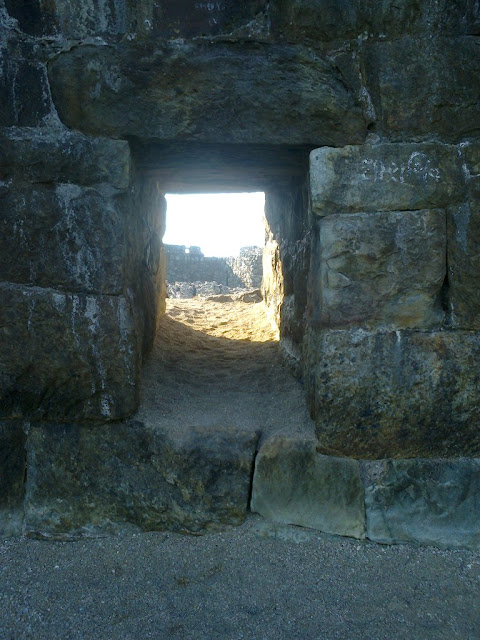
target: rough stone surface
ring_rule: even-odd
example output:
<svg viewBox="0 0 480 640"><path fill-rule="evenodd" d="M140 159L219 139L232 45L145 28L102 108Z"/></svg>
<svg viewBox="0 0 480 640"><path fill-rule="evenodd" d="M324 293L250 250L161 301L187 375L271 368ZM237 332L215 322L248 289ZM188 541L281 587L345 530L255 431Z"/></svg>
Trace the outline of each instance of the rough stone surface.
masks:
<svg viewBox="0 0 480 640"><path fill-rule="evenodd" d="M85 132L116 137L134 136L162 140L188 138L192 140L214 142L282 144L286 145L315 143L337 145L363 142L366 124L356 98L346 85L342 77L326 59L311 49L283 45L242 49L232 45L220 44L212 45L177 42L165 43L153 52L123 43L115 49L109 47L83 46L61 54L49 65L49 75L53 98L61 120L68 126Z"/></svg>
<svg viewBox="0 0 480 640"><path fill-rule="evenodd" d="M51 97L44 54L34 43L23 39L12 37L0 22L0 127L30 127L45 126L51 123L58 123Z"/></svg>
<svg viewBox="0 0 480 640"><path fill-rule="evenodd" d="M0 220L0 267L1 279L8 282L60 289L72 292L82 292L120 295L124 288L124 266L126 258L125 235L125 220L115 198L117 194L110 187L83 188L73 184L60 184L55 187L39 185L7 190L0 189L0 206L2 213Z"/></svg>
<svg viewBox="0 0 480 640"><path fill-rule="evenodd" d="M318 248L319 264L312 265L312 323L318 326L336 328L358 325L365 327L385 327L393 329L412 328L435 328L442 324L445 314L441 304L440 295L446 272L446 249L445 212L441 210L408 212L384 212L369 214L331 215L320 220L318 235Z"/></svg>
<svg viewBox="0 0 480 640"><path fill-rule="evenodd" d="M262 288L264 299L274 323L279 327L281 339L291 341L295 348L302 344L305 320L304 316L307 303L307 286L310 258L311 234L311 222L309 218L309 190L305 176L292 188L288 189L284 187L272 189L266 192L265 213L267 237L263 258L263 277Z"/></svg>
<svg viewBox="0 0 480 640"><path fill-rule="evenodd" d="M432 34L453 33L457 34L478 33L480 18L480 11L474 0L459 3L448 0L400 0L394 3L370 0L280 0L269 5L269 13L273 32L291 41L303 41L307 39L315 42L322 41L340 40L369 36L385 39L390 39L407 34Z"/></svg>
<svg viewBox="0 0 480 640"><path fill-rule="evenodd" d="M28 442L28 478L26 502L26 531L29 536L64 539L98 535L138 528L145 530L169 530L199 533L241 523L246 515L255 450L258 437L257 433L220 428L191 428L172 436L155 427L133 422L94 427L52 424L31 428Z"/></svg>
<svg viewBox="0 0 480 640"><path fill-rule="evenodd" d="M25 460L25 435L22 423L17 421L0 421L0 536L5 537L21 534L23 521L23 510L24 482L26 465Z"/></svg>
<svg viewBox="0 0 480 640"><path fill-rule="evenodd" d="M125 224L126 262L124 269L126 291L133 296L133 318L137 335L141 337L142 353L145 358L151 350L159 320L165 311L166 285L166 253L162 244L166 221L166 200L155 178L137 172L133 177L128 194L121 202Z"/></svg>
<svg viewBox="0 0 480 640"><path fill-rule="evenodd" d="M136 408L138 399L139 352L129 301L123 297L67 294L50 289L2 284L0 290L0 418L26 417L32 419L104 421L121 418L132 413Z"/></svg>
<svg viewBox="0 0 480 640"><path fill-rule="evenodd" d="M310 179L313 211L320 216L343 213L428 209L442 207L461 200L465 190L460 158L454 146L431 143L418 144L387 144L352 146L339 149L325 148L312 150L310 157Z"/></svg>
<svg viewBox="0 0 480 640"><path fill-rule="evenodd" d="M365 55L365 67L366 83L369 88L378 123L378 131L390 139L396 141L427 139L436 134L446 141L458 141L462 135L478 134L480 110L478 103L478 78L480 73L479 38L467 36L458 38L430 38L406 37L387 42L378 41L367 44Z"/></svg>
<svg viewBox="0 0 480 640"><path fill-rule="evenodd" d="M268 231L263 292L289 362L303 374L316 420L321 452L357 457L478 455L479 272L477 239L480 161L479 141L480 9L478 1L423 0L259 0L212 2L157 0L0 0L0 419L101 424L131 415L137 408L140 365L150 351L165 304L164 192L265 190ZM44 448L56 446L53 426ZM308 153L312 153L310 190L308 179Z"/></svg>
<svg viewBox="0 0 480 640"><path fill-rule="evenodd" d="M343 455L361 458L399 458L467 455L478 456L480 452L479 372L480 338L478 333L461 331L451 332L370 332L357 330L309 332L305 355L305 377L309 391L312 412L315 418L320 451L333 455Z"/></svg>
<svg viewBox="0 0 480 640"><path fill-rule="evenodd" d="M97 35L112 39L126 33L131 37L146 38L181 38L204 37L233 40L257 40L284 39L295 42L301 41L327 42L369 36L391 39L406 34L478 34L480 30L480 11L475 0L458 3L447 0L399 0L395 3L358 0L279 0L272 2L257 0L211 2L159 0L111 0L102 3L86 0L80 4L72 0L4 0L10 16L16 19L19 28L31 35L60 34L74 39Z"/></svg>
<svg viewBox="0 0 480 640"><path fill-rule="evenodd" d="M13 179L44 183L73 183L86 186L99 183L106 182L116 188L123 189L129 186L130 155L129 144L125 141L102 138L93 138L65 130L59 131L27 129L23 128L5 128L0 131L0 178L7 180Z"/></svg>
<svg viewBox="0 0 480 640"><path fill-rule="evenodd" d="M302 440L284 436L276 436L264 443L257 455L253 483L251 509L274 521L314 528L328 533L363 538L365 530L364 495L357 461L344 458L327 457L316 453L316 444L314 440Z"/></svg>
<svg viewBox="0 0 480 640"><path fill-rule="evenodd" d="M367 528L367 535L371 540L386 543L412 542L450 548L454 547L467 548L478 551L480 547L480 459L438 460L417 460L393 460L362 463L365 485Z"/></svg>
<svg viewBox="0 0 480 640"><path fill-rule="evenodd" d="M468 198L462 205L448 209L448 237L447 241L448 247L449 309L451 317L451 323L455 328L480 329L480 294L478 286L480 275L480 177L476 177L470 181Z"/></svg>

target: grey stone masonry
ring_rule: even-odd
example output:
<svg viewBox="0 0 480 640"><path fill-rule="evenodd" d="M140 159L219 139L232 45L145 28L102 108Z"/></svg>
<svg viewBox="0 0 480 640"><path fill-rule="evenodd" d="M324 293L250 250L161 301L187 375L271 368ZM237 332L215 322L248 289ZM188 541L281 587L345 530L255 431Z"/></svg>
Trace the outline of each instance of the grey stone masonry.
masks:
<svg viewBox="0 0 480 640"><path fill-rule="evenodd" d="M176 282L214 282L231 287L260 288L262 279L262 249L257 247L244 247L240 249L240 255L236 257L205 257L199 247L192 246L188 248L183 245L173 245L165 244L167 258L167 281L171 283Z"/></svg>

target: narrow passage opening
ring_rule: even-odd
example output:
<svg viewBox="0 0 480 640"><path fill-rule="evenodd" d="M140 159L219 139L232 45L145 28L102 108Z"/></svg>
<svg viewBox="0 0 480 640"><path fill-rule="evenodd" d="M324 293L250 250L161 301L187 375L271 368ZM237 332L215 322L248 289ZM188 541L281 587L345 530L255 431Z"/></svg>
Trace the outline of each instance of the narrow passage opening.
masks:
<svg viewBox="0 0 480 640"><path fill-rule="evenodd" d="M153 351L144 370L142 412L144 418L171 432L196 426L254 430L264 432L283 425L291 431L293 422L299 427L309 421L301 388L284 365L278 345L278 329L272 323L261 295L262 257L265 242L264 193L184 195L167 194L166 232L163 239L167 262L167 298L166 313L160 321Z"/></svg>

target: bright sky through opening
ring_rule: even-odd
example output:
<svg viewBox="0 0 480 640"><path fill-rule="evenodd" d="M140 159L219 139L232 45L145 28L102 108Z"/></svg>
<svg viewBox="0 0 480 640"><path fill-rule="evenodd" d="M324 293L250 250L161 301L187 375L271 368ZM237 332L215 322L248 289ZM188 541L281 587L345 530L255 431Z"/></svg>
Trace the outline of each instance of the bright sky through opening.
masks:
<svg viewBox="0 0 480 640"><path fill-rule="evenodd" d="M264 213L264 203L265 197L263 191L253 193L197 194L180 195L167 193L167 224L163 243L190 246L200 246L205 256L216 256L220 257L237 256L241 247L253 245L263 247L265 242Z"/></svg>

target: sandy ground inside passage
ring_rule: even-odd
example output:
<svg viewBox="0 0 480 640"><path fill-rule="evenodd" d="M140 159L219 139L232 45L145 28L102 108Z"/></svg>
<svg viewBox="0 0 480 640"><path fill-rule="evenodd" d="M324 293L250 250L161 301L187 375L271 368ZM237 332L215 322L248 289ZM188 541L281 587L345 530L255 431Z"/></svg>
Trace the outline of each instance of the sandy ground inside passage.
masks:
<svg viewBox="0 0 480 640"><path fill-rule="evenodd" d="M260 430L264 436L274 431L313 434L313 424L308 414L302 384L294 378L282 360L276 333L268 319L263 303L220 302L194 298L183 300L167 300L167 314L162 318L153 352L143 371L142 403L139 418L170 430L199 426L218 426Z"/></svg>

